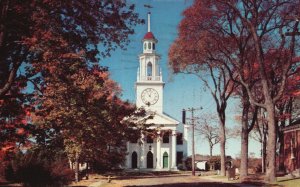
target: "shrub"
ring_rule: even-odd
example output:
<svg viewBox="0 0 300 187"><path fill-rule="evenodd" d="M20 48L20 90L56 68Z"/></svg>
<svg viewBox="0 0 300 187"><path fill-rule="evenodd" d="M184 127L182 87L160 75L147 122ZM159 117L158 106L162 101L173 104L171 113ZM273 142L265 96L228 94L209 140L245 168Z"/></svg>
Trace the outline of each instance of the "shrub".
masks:
<svg viewBox="0 0 300 187"><path fill-rule="evenodd" d="M59 182L60 185L67 184L71 182L73 180L74 176L74 171L69 168L65 161L56 161L56 162L52 164L51 169L51 179L54 181L58 181L55 183Z"/></svg>
<svg viewBox="0 0 300 187"><path fill-rule="evenodd" d="M181 171L187 170L186 169L183 164L178 164L177 169Z"/></svg>
<svg viewBox="0 0 300 187"><path fill-rule="evenodd" d="M14 179L14 171L13 167L11 163L9 163L4 170L4 176L7 181L13 181Z"/></svg>
<svg viewBox="0 0 300 187"><path fill-rule="evenodd" d="M192 170L192 160L189 156L185 161L185 165L187 170Z"/></svg>
<svg viewBox="0 0 300 187"><path fill-rule="evenodd" d="M36 187L53 186L62 186L71 182L74 177L73 170L69 169L67 159L64 158L63 155L53 155L52 160L46 159L42 153L37 150L29 151L24 154L22 153L17 154L13 161L8 166L5 173L6 179L13 182L17 182L22 183L26 186Z"/></svg>
<svg viewBox="0 0 300 187"><path fill-rule="evenodd" d="M50 172L47 167L45 167L43 163L31 162L27 163L24 163L26 164L19 166L17 170L15 172L15 177L18 183L19 182L20 182L24 184L24 186L33 186L31 187L45 186L51 184L50 173Z"/></svg>

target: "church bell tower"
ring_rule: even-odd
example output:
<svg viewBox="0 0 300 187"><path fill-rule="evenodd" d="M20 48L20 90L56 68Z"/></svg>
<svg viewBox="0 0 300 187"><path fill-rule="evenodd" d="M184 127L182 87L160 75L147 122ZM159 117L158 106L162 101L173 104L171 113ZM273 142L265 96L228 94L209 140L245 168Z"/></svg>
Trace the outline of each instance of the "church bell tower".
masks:
<svg viewBox="0 0 300 187"><path fill-rule="evenodd" d="M160 56L156 52L156 45L158 41L153 34L150 29L150 17L151 15L149 11L148 16L148 32L144 36L142 41L143 47L143 53L139 55L139 67L137 72L136 91L136 103L137 107L143 107L147 110L150 110L159 113L163 113L163 91L164 83L162 79L162 73L161 69L159 65Z"/></svg>

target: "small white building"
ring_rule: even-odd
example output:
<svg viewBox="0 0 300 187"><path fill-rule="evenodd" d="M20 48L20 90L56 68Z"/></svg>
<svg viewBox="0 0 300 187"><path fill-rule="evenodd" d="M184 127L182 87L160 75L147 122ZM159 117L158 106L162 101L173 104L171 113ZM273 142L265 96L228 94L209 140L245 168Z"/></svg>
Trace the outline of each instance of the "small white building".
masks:
<svg viewBox="0 0 300 187"><path fill-rule="evenodd" d="M156 52L156 45L158 41L150 30L150 13L148 13L148 31L145 35L142 41L143 45L143 51L139 56L139 67L137 72L136 91L136 103L137 107L144 107L148 113L154 113L154 118L146 121L146 124L151 124L152 126L148 129L158 129L157 134L154 139L153 137L143 135L139 141L127 143L127 149L128 153L125 165L127 169L134 169L138 168L142 169L159 170L176 170L177 166L186 155L187 153L187 136L188 126L182 127L181 129L184 133L180 132L178 128L181 124L175 119L163 112L163 91L164 85L161 68L160 67L160 56Z"/></svg>

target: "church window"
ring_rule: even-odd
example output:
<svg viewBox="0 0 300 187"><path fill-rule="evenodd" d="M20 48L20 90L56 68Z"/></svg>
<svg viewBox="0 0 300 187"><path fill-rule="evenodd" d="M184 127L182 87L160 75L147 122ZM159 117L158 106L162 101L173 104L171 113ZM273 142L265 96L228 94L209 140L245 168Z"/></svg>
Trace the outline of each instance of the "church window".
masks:
<svg viewBox="0 0 300 187"><path fill-rule="evenodd" d="M182 164L183 158L183 152L177 152L176 159L176 166L179 166L177 165Z"/></svg>
<svg viewBox="0 0 300 187"><path fill-rule="evenodd" d="M146 139L147 139L147 143L153 143L153 139L149 134Z"/></svg>
<svg viewBox="0 0 300 187"><path fill-rule="evenodd" d="M150 62L148 62L147 67L147 76L152 76L152 63Z"/></svg>
<svg viewBox="0 0 300 187"><path fill-rule="evenodd" d="M139 138L140 138L138 130L133 130L129 132L130 136L129 135L130 139L130 143L138 143Z"/></svg>
<svg viewBox="0 0 300 187"><path fill-rule="evenodd" d="M155 50L155 43L153 43L153 47L152 45L153 50Z"/></svg>
<svg viewBox="0 0 300 187"><path fill-rule="evenodd" d="M151 49L151 42L149 42L148 45L148 49Z"/></svg>
<svg viewBox="0 0 300 187"><path fill-rule="evenodd" d="M138 139L139 138L133 138L135 139L131 139L130 142L131 143L137 143Z"/></svg>
<svg viewBox="0 0 300 187"><path fill-rule="evenodd" d="M176 138L177 145L182 145L183 143L183 138L182 133L179 133Z"/></svg>
<svg viewBox="0 0 300 187"><path fill-rule="evenodd" d="M163 136L163 143L169 143L169 133L167 132L165 132Z"/></svg>
<svg viewBox="0 0 300 187"><path fill-rule="evenodd" d="M130 143L138 143L138 139L140 138L136 137L132 137L132 139L130 139Z"/></svg>
<svg viewBox="0 0 300 187"><path fill-rule="evenodd" d="M145 41L144 45L144 49L145 51L147 47L147 43Z"/></svg>

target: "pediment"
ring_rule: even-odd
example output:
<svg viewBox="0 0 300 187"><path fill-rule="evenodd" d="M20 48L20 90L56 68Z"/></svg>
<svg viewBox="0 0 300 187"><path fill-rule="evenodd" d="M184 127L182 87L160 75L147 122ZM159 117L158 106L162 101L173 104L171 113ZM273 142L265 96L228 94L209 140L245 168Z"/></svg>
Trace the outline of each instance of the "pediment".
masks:
<svg viewBox="0 0 300 187"><path fill-rule="evenodd" d="M146 123L147 124L163 125L170 126L176 126L180 123L177 120L168 115L164 113L156 113L149 111L151 112L147 112L149 117L149 115L150 115L154 116L153 117L147 120Z"/></svg>

